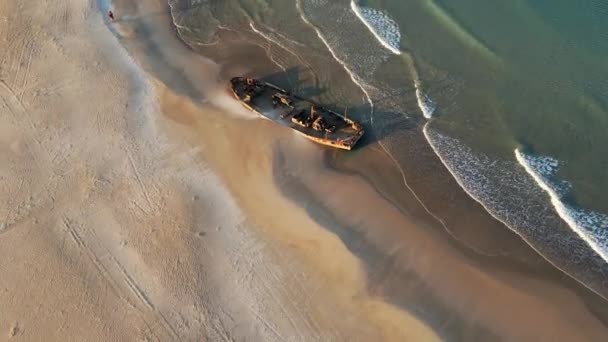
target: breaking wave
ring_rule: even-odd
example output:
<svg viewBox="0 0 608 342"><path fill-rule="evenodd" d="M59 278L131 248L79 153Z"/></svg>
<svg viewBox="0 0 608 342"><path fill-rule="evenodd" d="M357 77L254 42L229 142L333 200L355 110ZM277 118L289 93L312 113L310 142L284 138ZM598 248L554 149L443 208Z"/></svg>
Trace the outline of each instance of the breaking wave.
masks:
<svg viewBox="0 0 608 342"><path fill-rule="evenodd" d="M353 0L351 0L351 9L356 15L365 25L379 42L383 46L393 53L397 55L401 54L400 48L401 36L400 30L398 24L386 14L380 11L370 8L360 6Z"/></svg>
<svg viewBox="0 0 608 342"><path fill-rule="evenodd" d="M326 47L330 53L333 58L341 65L350 77L353 82L359 87L365 96L370 106L370 109L373 113L373 102L362 81L349 67L344 60L337 56L336 52L332 48L330 44L320 31L319 28L312 24L305 16L300 4L300 0L296 0L296 6L299 12L301 19L314 30L318 37Z"/></svg>
<svg viewBox="0 0 608 342"><path fill-rule="evenodd" d="M401 33L398 24L386 14L380 11L358 5L355 0L351 0L351 8L357 17L371 32L381 45L394 54L399 55L404 54L400 50ZM412 56L406 53L407 61L413 75L415 84L416 91L415 92L418 106L425 118L430 119L433 115L436 109L436 103L431 99L429 95L422 90L421 82Z"/></svg>
<svg viewBox="0 0 608 342"><path fill-rule="evenodd" d="M511 227L519 227L525 225L528 219L535 217L534 212L541 213L546 213L548 208L542 200L536 201L538 197L533 190L535 186L533 180L528 177L520 177L517 173L517 164L505 161L493 160L484 155L475 153L472 149L458 140L433 130L428 123L423 128L424 135L432 148L441 161L458 183L469 195L480 203L488 212L501 221ZM530 199L535 205L520 206L521 202L510 202L504 201L504 194L511 194L517 197ZM541 229L533 221L529 229ZM550 218L548 217L541 217L539 223Z"/></svg>
<svg viewBox="0 0 608 342"><path fill-rule="evenodd" d="M428 119L432 118L433 115L436 109L436 103L425 93L421 90L418 84L416 86L416 92L417 102L419 107L422 112L424 117Z"/></svg>
<svg viewBox="0 0 608 342"><path fill-rule="evenodd" d="M554 158L542 157L533 157L516 150L517 161L494 159L474 151L459 140L445 135L431 128L429 122L423 128L424 135L438 157L464 191L483 206L487 212L520 236L534 249L552 264L595 292L606 298L603 282L606 267L608 244L608 219L606 215L578 209L563 203L561 199L570 191L570 186L567 182L550 181L560 165ZM547 201L547 192L551 196L551 200Z"/></svg>
<svg viewBox="0 0 608 342"><path fill-rule="evenodd" d="M558 214L570 227L575 232L597 253L603 258L608 261L608 215L603 214L588 210L578 208L564 202L563 197L567 195L571 186L566 182L554 180L554 176L559 167L559 162L553 158L541 156L533 156L522 152L516 148L515 155L517 160L536 182L541 189L549 195L551 203Z"/></svg>

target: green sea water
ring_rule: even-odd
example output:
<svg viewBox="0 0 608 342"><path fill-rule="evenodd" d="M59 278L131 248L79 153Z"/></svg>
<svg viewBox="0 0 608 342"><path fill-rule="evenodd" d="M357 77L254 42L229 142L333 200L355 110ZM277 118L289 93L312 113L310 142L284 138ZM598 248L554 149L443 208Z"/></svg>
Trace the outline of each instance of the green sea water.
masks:
<svg viewBox="0 0 608 342"><path fill-rule="evenodd" d="M437 126L476 149L492 155L504 156L520 145L539 155L549 156L563 162L557 176L571 183L573 200L583 207L608 213L608 154L605 150L608 140L608 4L598 1L526 1L488 2L471 0L449 1L384 1L375 5L386 9L399 23L404 35L403 46L410 48L416 57L441 70L445 70L462 85L455 101L457 105L455 109L447 109L437 120Z"/></svg>

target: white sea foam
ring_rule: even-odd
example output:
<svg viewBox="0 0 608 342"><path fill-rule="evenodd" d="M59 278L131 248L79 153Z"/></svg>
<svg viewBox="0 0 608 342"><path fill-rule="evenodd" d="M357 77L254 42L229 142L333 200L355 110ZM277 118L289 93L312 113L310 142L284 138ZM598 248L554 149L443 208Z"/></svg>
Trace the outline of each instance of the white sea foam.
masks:
<svg viewBox="0 0 608 342"><path fill-rule="evenodd" d="M513 221L514 217L507 218L508 212L500 202L500 197L495 196L490 179L481 172L489 165L495 169L497 174L505 175L509 173L503 165L497 165L484 156L477 156L466 146L455 139L451 138L429 129L429 122L423 128L423 133L427 141L435 153L443 164L463 190L472 198L482 205L487 212L502 223L511 228L519 223ZM517 185L513 184L515 188L528 189L531 184L526 184L524 180L523 184ZM523 236L519 230L512 229L518 234ZM502 177L506 181L510 177Z"/></svg>
<svg viewBox="0 0 608 342"><path fill-rule="evenodd" d="M266 51L267 55L272 62L285 72L287 71L286 67L274 57L274 55L271 50L270 46L266 46L258 45ZM253 31L268 41L282 47L280 44L262 32L257 29L253 24L254 23L250 22L250 26Z"/></svg>
<svg viewBox="0 0 608 342"><path fill-rule="evenodd" d="M431 119L436 109L436 104L427 94L422 91L418 85L416 85L416 92L417 102L419 107L422 112L424 117L428 119Z"/></svg>
<svg viewBox="0 0 608 342"><path fill-rule="evenodd" d="M350 4L352 10L355 14L366 26L380 43L384 47L393 53L399 55L403 54L400 50L401 33L398 24L386 14L380 11L358 5L356 1L352 0ZM431 119L436 109L436 103L421 89L417 71L412 61L410 66L415 79L416 93L417 103L424 117L428 119Z"/></svg>
<svg viewBox="0 0 608 342"><path fill-rule="evenodd" d="M585 286L604 297L601 284L603 271L605 266L608 235L608 217L602 214L576 209L561 202L561 196L569 190L570 186L564 182L549 182L547 177L552 177L559 166L559 162L551 158L544 157L523 159L523 154L517 152L519 162L493 159L476 152L458 140L447 136L429 128L430 121L423 128L424 136L440 160L465 192L484 207L488 213L516 233L549 262L571 276ZM579 233L582 229L572 229L570 224L575 222L583 223L594 232L583 236ZM551 201L547 201L546 192L551 192ZM564 213L573 218L564 219ZM527 169L522 171L520 163ZM569 229L573 234L568 234Z"/></svg>
<svg viewBox="0 0 608 342"><path fill-rule="evenodd" d="M280 42L278 40L274 39L267 34L261 31L257 28L254 26L253 22L249 22L250 26L253 31L268 41L273 43L280 47L291 54L297 58L298 58L298 54L293 51Z"/></svg>
<svg viewBox="0 0 608 342"><path fill-rule="evenodd" d="M401 54L400 47L401 35L398 24L386 14L380 11L370 8L360 6L353 0L351 2L351 9L356 15L365 25L379 42L383 46L394 54L399 55Z"/></svg>
<svg viewBox="0 0 608 342"><path fill-rule="evenodd" d="M290 39L277 32L273 31L271 34L263 32L254 25L253 22L250 22L250 26L253 31L262 37L269 42L275 44L296 58L301 64L306 66L310 69L313 69L312 66L297 53L293 50L287 46L287 44L283 43L276 38L272 37L272 34L282 38L290 43L297 45L301 45L303 44L291 39ZM267 50L269 58L282 69L285 71L286 69L285 67L274 59L272 52Z"/></svg>
<svg viewBox="0 0 608 342"><path fill-rule="evenodd" d="M561 184L552 179L559 166L559 162L553 158L526 154L516 148L515 153L516 158L530 176L535 180L539 187L549 195L551 203L558 214L570 227L576 233L597 253L608 262L608 215L603 214L575 207L566 203L562 199L564 194L563 181Z"/></svg>
<svg viewBox="0 0 608 342"><path fill-rule="evenodd" d="M338 57L328 42L317 27L310 22L305 16L300 4L300 0L296 0L296 6L300 15L301 19L315 31L318 37L323 43L325 45L332 56L344 69L348 74L352 80L361 90L364 94L370 106L370 111L373 112L373 102L369 94L363 85L359 77L357 77L341 58Z"/></svg>

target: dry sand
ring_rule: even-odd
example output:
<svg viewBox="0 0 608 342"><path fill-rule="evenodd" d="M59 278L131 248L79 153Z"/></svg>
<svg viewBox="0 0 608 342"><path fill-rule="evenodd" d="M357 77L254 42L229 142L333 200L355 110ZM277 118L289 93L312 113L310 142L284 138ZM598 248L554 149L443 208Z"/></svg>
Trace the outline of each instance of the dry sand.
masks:
<svg viewBox="0 0 608 342"><path fill-rule="evenodd" d="M121 20L109 28L96 3L68 0L25 3L11 0L0 3L0 259L0 340L46 341L221 340L289 341L334 340L436 340L443 332L430 317L415 317L416 307L392 304L394 298L409 298L414 305L426 306L432 297L456 317L465 317L490 335L508 340L600 340L608 332L576 292L560 284L482 265L434 230L406 216L359 176L338 174L324 166L322 149L264 121L249 119L245 111L214 86L219 68L184 48L172 33L162 1L116 2L113 6ZM369 263L372 253L385 255L386 262Z"/></svg>

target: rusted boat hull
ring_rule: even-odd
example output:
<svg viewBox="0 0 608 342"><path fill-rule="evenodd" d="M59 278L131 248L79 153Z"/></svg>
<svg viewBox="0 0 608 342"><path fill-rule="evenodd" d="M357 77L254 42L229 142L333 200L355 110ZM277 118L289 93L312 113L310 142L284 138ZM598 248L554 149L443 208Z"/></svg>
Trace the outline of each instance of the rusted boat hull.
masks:
<svg viewBox="0 0 608 342"><path fill-rule="evenodd" d="M364 133L360 125L340 114L319 105L311 101L292 94L274 85L265 82L238 77L232 79L230 89L234 96L244 107L269 120L292 129L312 141L327 146L347 150L351 150Z"/></svg>

